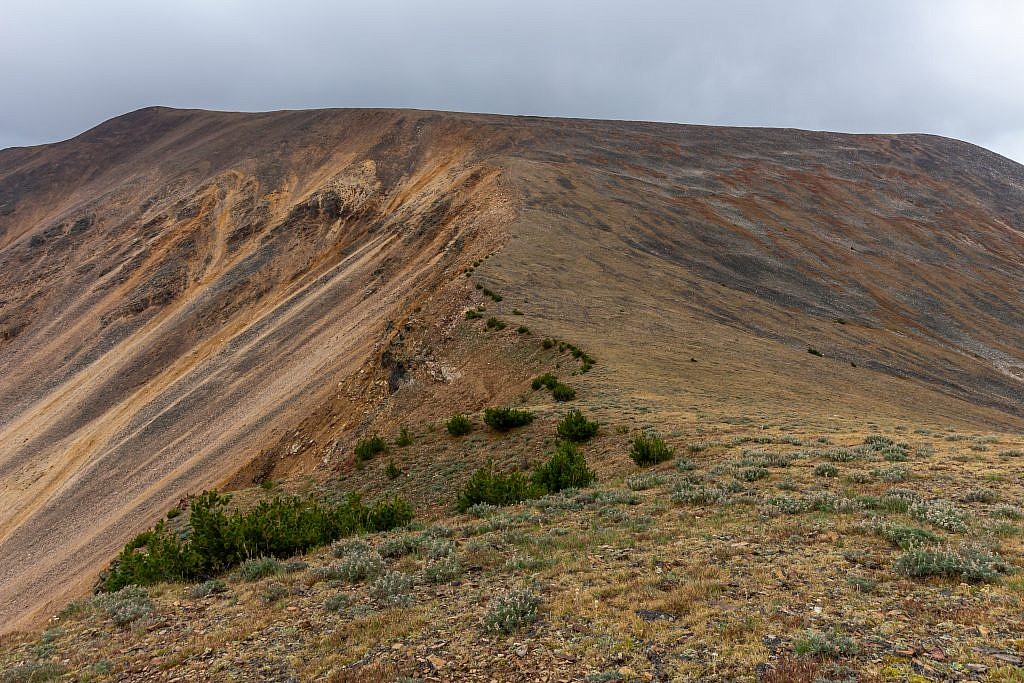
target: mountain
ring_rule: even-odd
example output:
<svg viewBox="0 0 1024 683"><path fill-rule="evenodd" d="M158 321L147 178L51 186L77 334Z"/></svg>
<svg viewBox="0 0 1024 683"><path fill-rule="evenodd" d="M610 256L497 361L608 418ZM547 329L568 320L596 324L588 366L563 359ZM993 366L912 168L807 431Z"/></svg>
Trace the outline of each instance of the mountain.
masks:
<svg viewBox="0 0 1024 683"><path fill-rule="evenodd" d="M88 588L122 545L186 497L209 487L244 489L269 480L361 483L350 449L362 437L523 399L532 374L550 367L579 369L539 343L545 338L567 340L597 360L591 372L576 375L583 402L608 418L691 436L741 425L798 424L805 430L865 430L864 426L1016 432L1024 426L1024 270L1024 167L970 144L927 135L866 135L389 110L324 110L248 114L149 108L118 117L63 143L0 151L0 558L0 613L5 631L33 625ZM463 314L479 304L510 326L494 333ZM439 514L444 505L413 485L410 496Z"/></svg>

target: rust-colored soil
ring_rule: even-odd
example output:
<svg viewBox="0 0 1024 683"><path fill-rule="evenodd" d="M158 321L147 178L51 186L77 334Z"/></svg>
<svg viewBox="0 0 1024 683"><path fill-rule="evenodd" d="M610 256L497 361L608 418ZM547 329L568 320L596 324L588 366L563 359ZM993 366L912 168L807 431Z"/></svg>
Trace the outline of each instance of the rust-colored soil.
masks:
<svg viewBox="0 0 1024 683"><path fill-rule="evenodd" d="M806 428L855 428L872 421L1013 431L1021 429L1024 332L1020 256L1024 249L1024 168L974 146L929 136L872 136L374 110L239 114L147 109L112 120L68 142L0 153L0 631L31 625L91 586L97 572L131 535L152 523L183 496L207 487L310 472L322 479L347 470L352 442L362 435L515 398L527 376L550 361L536 351L536 337L554 336L577 343L600 361L579 383L617 421L643 406L643 420L686 431L707 424L799 423ZM466 305L479 303L478 282L505 297L487 306L514 325L483 342L458 324ZM513 328L529 326L535 343L526 350Z"/></svg>

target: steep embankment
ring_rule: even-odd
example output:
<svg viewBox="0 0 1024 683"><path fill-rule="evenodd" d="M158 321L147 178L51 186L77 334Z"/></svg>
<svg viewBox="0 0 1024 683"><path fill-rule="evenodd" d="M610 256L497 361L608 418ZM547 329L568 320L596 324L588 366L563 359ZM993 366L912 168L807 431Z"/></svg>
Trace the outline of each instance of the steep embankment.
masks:
<svg viewBox="0 0 1024 683"><path fill-rule="evenodd" d="M248 115L151 109L120 117L65 143L0 153L0 602L8 626L26 622L55 602L90 585L94 572L125 540L183 495L229 479L248 484L272 471L301 472L321 462L344 468L353 436L416 414L421 421L514 395L516 376L496 362L452 331L476 281L505 294L496 314L520 307L531 330L577 341L601 360L580 386L627 412L642 404L668 427L775 420L899 419L1019 428L1024 314L1020 308L1024 175L1021 166L964 143L923 136L872 136L390 111L314 111ZM499 254L463 278L466 265L504 245Z"/></svg>

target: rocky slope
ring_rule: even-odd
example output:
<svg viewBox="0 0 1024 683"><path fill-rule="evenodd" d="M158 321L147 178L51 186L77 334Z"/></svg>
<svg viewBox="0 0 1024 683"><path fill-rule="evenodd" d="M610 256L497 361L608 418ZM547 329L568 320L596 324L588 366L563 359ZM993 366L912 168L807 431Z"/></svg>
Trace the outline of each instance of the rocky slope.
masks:
<svg viewBox="0 0 1024 683"><path fill-rule="evenodd" d="M503 301L481 300L506 317L518 306L533 333L574 340L600 360L580 390L598 392L620 421L642 409L668 428L798 419L806 425L885 420L1017 430L1021 427L1024 332L1020 255L1024 249L1024 168L965 143L925 136L875 136L374 110L240 114L148 109L114 119L66 143L0 151L0 565L0 610L6 630L33 623L91 585L96 573L132 533L151 523L183 496L209 486L312 472L321 479L348 470L354 438L407 421L420 423L516 397L526 376L550 360L522 348L513 329L482 340L459 323L465 306L480 302L474 283L502 293Z"/></svg>

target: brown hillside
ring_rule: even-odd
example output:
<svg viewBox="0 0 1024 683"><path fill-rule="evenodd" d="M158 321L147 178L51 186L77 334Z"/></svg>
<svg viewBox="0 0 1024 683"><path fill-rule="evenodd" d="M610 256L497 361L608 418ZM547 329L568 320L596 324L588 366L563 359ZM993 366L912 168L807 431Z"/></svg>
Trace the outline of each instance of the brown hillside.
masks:
<svg viewBox="0 0 1024 683"><path fill-rule="evenodd" d="M0 611L6 629L26 625L90 586L98 571L131 534L150 524L185 494L229 482L245 486L270 475L344 470L355 438L406 420L420 422L514 398L540 360L520 349L512 328L488 342L463 334L460 321L480 282L505 298L487 306L507 318L516 306L533 334L572 340L600 361L580 382L583 390L600 385L607 404L627 413L636 407L681 430L711 424L791 419L810 424L901 420L1016 431L1022 424L1023 351L1024 168L978 147L930 136L876 136L375 110L233 114L153 108L119 117L64 143L0 152ZM492 253L469 277L463 271Z"/></svg>

